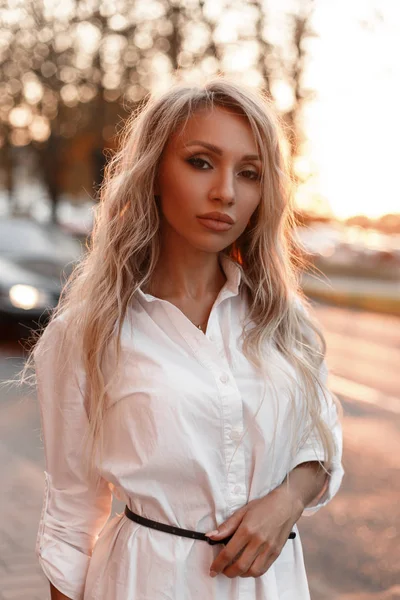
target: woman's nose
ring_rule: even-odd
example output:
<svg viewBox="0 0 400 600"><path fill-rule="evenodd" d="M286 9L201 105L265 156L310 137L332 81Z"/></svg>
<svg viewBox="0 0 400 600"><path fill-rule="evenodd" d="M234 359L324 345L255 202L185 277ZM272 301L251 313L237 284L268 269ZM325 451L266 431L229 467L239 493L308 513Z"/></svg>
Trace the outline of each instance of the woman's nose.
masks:
<svg viewBox="0 0 400 600"><path fill-rule="evenodd" d="M210 191L210 199L218 199L224 202L232 203L235 199L235 177L234 173L230 172L225 172L217 177Z"/></svg>

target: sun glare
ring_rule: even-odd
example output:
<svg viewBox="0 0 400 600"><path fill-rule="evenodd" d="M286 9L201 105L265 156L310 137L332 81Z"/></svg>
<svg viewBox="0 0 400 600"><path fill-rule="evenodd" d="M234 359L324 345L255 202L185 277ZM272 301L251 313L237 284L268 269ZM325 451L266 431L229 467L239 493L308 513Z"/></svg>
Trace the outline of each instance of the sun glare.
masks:
<svg viewBox="0 0 400 600"><path fill-rule="evenodd" d="M397 108L400 104L400 66L398 60L400 49L400 4L393 2L382 3L379 8L384 19L367 27L361 27L361 19L372 17L366 12L374 6L374 2L338 0L334 3L324 3L316 13L315 25L320 36L313 41L313 52L308 75L309 83L317 92L317 99L305 110L305 127L310 141L309 160L313 162L317 171L318 185L314 192L326 199L327 205L340 220L358 214L375 218L387 213L400 213L400 196L397 183L398 161L398 140L400 136L400 121ZM340 29L340 45L336 35Z"/></svg>

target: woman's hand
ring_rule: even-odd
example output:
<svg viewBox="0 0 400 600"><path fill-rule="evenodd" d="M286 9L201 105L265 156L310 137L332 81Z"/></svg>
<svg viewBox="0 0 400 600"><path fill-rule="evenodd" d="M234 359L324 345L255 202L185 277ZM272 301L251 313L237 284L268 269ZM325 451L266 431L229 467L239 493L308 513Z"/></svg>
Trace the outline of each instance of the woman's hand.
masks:
<svg viewBox="0 0 400 600"><path fill-rule="evenodd" d="M231 535L234 536L214 560L210 568L210 575L213 577L221 572L231 579L237 576L246 577L258 577L264 574L278 557L285 543L292 543L288 538L293 526L301 516L304 506L300 498L288 490L285 485L281 485L270 492L267 496L250 502L238 510L222 524L218 528L218 533L212 532L206 534L214 540L222 539Z"/></svg>

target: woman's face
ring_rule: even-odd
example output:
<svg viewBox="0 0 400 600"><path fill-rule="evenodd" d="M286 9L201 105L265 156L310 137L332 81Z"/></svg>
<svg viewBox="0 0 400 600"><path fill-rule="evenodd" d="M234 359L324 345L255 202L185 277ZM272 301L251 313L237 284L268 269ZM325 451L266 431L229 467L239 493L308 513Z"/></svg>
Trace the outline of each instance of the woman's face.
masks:
<svg viewBox="0 0 400 600"><path fill-rule="evenodd" d="M200 110L191 117L182 131L175 132L165 147L160 163L155 193L161 196L162 227L169 229L168 234L177 235L193 247L203 251L218 252L230 245L242 234L260 201L261 187L260 183L261 161L251 128L245 117L219 107ZM215 211L229 215L235 222L224 230L216 231L207 227L210 223L198 218L200 216Z"/></svg>

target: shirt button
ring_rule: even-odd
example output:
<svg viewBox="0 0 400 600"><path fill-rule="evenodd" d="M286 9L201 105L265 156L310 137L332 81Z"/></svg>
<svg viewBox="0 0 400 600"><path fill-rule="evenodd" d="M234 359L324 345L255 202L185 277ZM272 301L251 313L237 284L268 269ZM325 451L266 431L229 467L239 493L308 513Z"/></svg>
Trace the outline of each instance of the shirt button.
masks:
<svg viewBox="0 0 400 600"><path fill-rule="evenodd" d="M227 374L226 373L222 373L220 376L220 381L224 383L227 383L228 379L229 379Z"/></svg>
<svg viewBox="0 0 400 600"><path fill-rule="evenodd" d="M240 494L242 490L242 486L238 485L236 485L233 489L233 493L236 494Z"/></svg>
<svg viewBox="0 0 400 600"><path fill-rule="evenodd" d="M210 334L209 339L212 343L215 339L216 338L212 335L211 336Z"/></svg>
<svg viewBox="0 0 400 600"><path fill-rule="evenodd" d="M233 428L230 434L230 438L235 441L239 440L241 436L241 432Z"/></svg>

